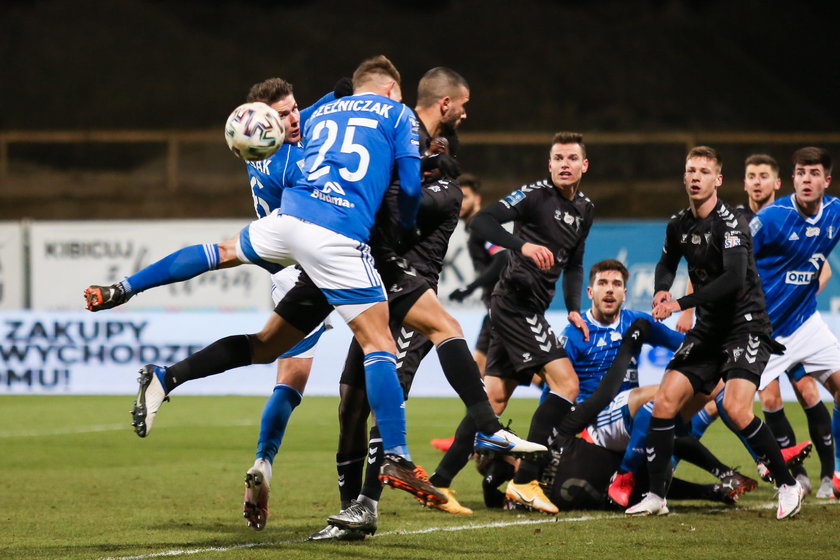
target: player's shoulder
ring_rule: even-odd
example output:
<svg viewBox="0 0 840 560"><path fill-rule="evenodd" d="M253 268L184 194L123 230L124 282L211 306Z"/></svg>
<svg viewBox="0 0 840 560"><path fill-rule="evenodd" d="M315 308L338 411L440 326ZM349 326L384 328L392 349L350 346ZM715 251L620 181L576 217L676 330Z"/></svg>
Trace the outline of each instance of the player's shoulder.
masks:
<svg viewBox="0 0 840 560"><path fill-rule="evenodd" d="M522 203L526 199L531 200L544 197L551 192L548 189L553 187L548 180L543 179L522 185L516 189L512 191L500 201L505 207L510 208Z"/></svg>
<svg viewBox="0 0 840 560"><path fill-rule="evenodd" d="M573 204L585 212L593 211L594 207L594 204L589 197L582 192L578 190L573 200Z"/></svg>

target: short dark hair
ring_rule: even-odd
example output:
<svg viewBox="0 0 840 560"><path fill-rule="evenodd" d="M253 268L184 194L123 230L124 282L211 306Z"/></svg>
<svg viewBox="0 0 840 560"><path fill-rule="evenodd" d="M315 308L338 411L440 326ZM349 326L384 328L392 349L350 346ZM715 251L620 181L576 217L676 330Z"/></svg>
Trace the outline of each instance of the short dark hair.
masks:
<svg viewBox="0 0 840 560"><path fill-rule="evenodd" d="M780 168L778 162L771 156L767 154L754 154L747 157L744 164L745 168L750 165L769 165L774 173L778 176Z"/></svg>
<svg viewBox="0 0 840 560"><path fill-rule="evenodd" d="M718 168L718 172L721 172L723 163L722 159L716 150L708 146L695 146L689 150L686 156L686 161L692 158L696 158L696 157L709 159L715 161Z"/></svg>
<svg viewBox="0 0 840 560"><path fill-rule="evenodd" d="M275 77L257 83L251 86L246 98L246 102L262 102L270 105L292 94L293 94L293 86L288 82L280 78Z"/></svg>
<svg viewBox="0 0 840 560"><path fill-rule="evenodd" d="M583 134L576 132L563 131L555 133L552 141L551 146L558 144L578 144L580 145L583 157L586 158L586 148L583 142Z"/></svg>
<svg viewBox="0 0 840 560"><path fill-rule="evenodd" d="M362 62L353 73L352 80L354 89L368 80L374 75L378 75L385 76L395 81L399 85L401 82L400 74L394 65L388 58L383 55L379 55L367 59Z"/></svg>
<svg viewBox="0 0 840 560"><path fill-rule="evenodd" d="M440 66L431 69L426 72L420 80L418 84L418 92L417 105L420 107L429 107L443 97L448 96L453 97L458 94L458 88L463 87L469 90L469 85L461 75L450 68Z"/></svg>
<svg viewBox="0 0 840 560"><path fill-rule="evenodd" d="M617 271L621 273L625 286L629 279L629 272L625 265L622 262L615 259L606 259L595 263L591 268L589 276L589 286L593 285L596 276L599 272L612 271Z"/></svg>
<svg viewBox="0 0 840 560"><path fill-rule="evenodd" d="M479 193L481 189L481 182L477 176L469 173L465 173L458 176L458 181L461 187L468 187L472 189L474 193Z"/></svg>
<svg viewBox="0 0 840 560"><path fill-rule="evenodd" d="M794 168L798 165L822 165L826 176L830 176L832 168L832 158L828 151L823 148L817 147L804 147L795 151L792 157L792 161Z"/></svg>

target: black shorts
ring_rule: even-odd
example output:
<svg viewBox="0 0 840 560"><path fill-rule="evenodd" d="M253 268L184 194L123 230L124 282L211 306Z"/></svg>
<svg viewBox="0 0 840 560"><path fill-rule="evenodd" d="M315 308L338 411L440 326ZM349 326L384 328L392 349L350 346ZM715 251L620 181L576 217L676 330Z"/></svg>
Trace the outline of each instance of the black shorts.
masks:
<svg viewBox="0 0 840 560"><path fill-rule="evenodd" d="M433 346L432 342L422 335L402 325L403 318L422 295L431 288L424 278L405 275L401 280L388 288L390 323L390 327L397 349L397 374L404 393L404 398L407 399L415 375L422 360L429 352ZM362 351L354 339L349 350L341 376L340 383L359 388L365 388L365 377Z"/></svg>
<svg viewBox="0 0 840 560"><path fill-rule="evenodd" d="M732 378L742 378L752 382L758 387L762 373L771 354L784 352L784 348L764 333L736 332L722 338L696 332L693 328L687 333L683 342L677 350L666 368L678 371L688 378L696 393L711 394L720 379L727 381Z"/></svg>
<svg viewBox="0 0 840 560"><path fill-rule="evenodd" d="M529 385L534 374L542 369L544 365L558 359L567 357L566 352L543 314L539 312L530 312L515 303L509 302L503 297L493 296L490 313L491 337L487 354L486 376L490 376L509 379L516 379L520 385Z"/></svg>
<svg viewBox="0 0 840 560"><path fill-rule="evenodd" d="M329 304L321 290L316 286L305 272L301 272L296 283L276 306L274 311L295 328L303 333L308 334L325 320L333 310L333 306Z"/></svg>
<svg viewBox="0 0 840 560"><path fill-rule="evenodd" d="M400 326L391 330L397 347L397 374L404 393L404 399L408 399L409 392L418 368L422 360L429 352L433 346L432 342L422 335L403 326ZM362 350L354 338L353 338L339 383L352 386L364 390L366 386Z"/></svg>
<svg viewBox="0 0 840 560"><path fill-rule="evenodd" d="M488 353L491 335L491 328L489 314L484 316L474 349L486 355Z"/></svg>

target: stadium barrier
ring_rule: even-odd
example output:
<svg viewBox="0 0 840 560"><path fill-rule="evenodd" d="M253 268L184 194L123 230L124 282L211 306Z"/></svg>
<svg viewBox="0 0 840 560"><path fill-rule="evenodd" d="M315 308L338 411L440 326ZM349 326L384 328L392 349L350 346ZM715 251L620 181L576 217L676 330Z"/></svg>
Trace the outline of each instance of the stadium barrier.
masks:
<svg viewBox="0 0 840 560"><path fill-rule="evenodd" d="M126 306L94 314L83 310L82 290L91 283L111 284L176 249L199 242L221 241L230 237L246 224L239 220L32 222L0 223L0 394L131 394L135 389L136 370L145 363L171 364L225 335L260 331L272 308L269 276L254 265L213 272L181 284L153 289L134 298ZM599 222L593 227L587 242L585 269L598 260L615 257L626 264L631 273L626 306L642 310L649 309L655 267L661 248L664 225L660 222ZM441 299L461 324L470 345L475 341L484 313L477 293L462 304L448 304L447 294L474 278L461 226L453 235L440 285ZM324 335L307 394L335 395L351 332L336 318L333 330ZM274 382L273 364L229 373L179 388L181 394L267 394ZM414 396L449 396L453 395L440 370L437 359L426 359L412 390ZM835 274L819 299L819 306L833 330L840 333L840 275ZM641 383L656 383L668 358L668 353L646 348L638 368ZM567 324L560 294L548 316L557 334ZM681 270L672 292L681 294L685 285L685 273ZM535 390L521 390L518 396L534 396ZM785 399L794 397L784 382ZM832 257L833 270L840 269Z"/></svg>

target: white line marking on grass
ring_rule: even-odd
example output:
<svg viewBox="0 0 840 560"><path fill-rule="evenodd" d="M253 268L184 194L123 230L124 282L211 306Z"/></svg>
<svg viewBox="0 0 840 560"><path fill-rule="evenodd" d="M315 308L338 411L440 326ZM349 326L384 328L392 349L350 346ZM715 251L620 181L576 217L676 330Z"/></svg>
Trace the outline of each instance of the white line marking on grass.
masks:
<svg viewBox="0 0 840 560"><path fill-rule="evenodd" d="M379 533L368 539L399 535L416 535L440 532L450 532L532 525L555 523L582 522L587 521L629 519L622 513L606 513L599 515L588 515L565 518L550 518L495 522L480 524L471 524L455 526L431 527L414 530L397 530ZM290 539L292 540L255 543L246 543L224 547L210 547L195 549L175 550L130 556L107 557L100 560L144 560L154 558L169 557L198 554L206 552L224 552L261 547L267 547L306 543L308 539ZM742 510L760 510L773 509L778 505L774 503L767 503L746 507L706 509L706 513L728 512ZM803 507L813 505L835 505L840 504L840 500L824 500L824 501L804 503Z"/></svg>

